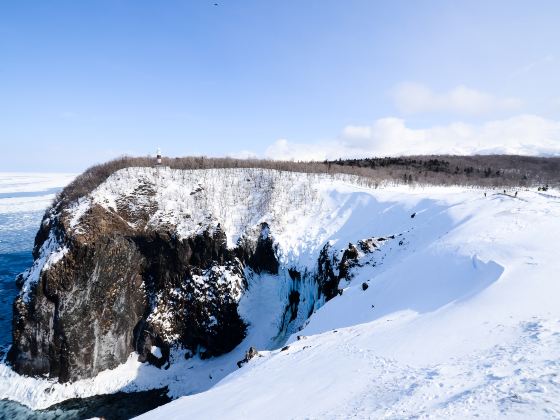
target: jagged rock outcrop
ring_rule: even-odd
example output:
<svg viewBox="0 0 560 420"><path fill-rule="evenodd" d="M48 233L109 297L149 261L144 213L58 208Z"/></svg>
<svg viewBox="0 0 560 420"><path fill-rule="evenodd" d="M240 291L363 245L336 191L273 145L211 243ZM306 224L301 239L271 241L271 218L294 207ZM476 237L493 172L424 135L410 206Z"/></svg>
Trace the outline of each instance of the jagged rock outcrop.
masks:
<svg viewBox="0 0 560 420"><path fill-rule="evenodd" d="M256 357L260 356L256 348L252 347L250 347L245 354L245 358L237 362L237 366L240 368L245 364L249 362L252 359Z"/></svg>
<svg viewBox="0 0 560 420"><path fill-rule="evenodd" d="M316 277L320 293L324 295L327 301L343 291L338 287L342 279L350 280L352 277L352 268L360 266L360 258L364 255L371 254L375 251L379 251L380 244L388 239L381 237L379 238L371 238L358 240L357 245L349 243L346 249L340 250L343 253L341 258L338 257L331 243L326 243L319 254L317 272ZM376 265L376 263L369 261L368 264ZM392 235L391 239L396 238Z"/></svg>
<svg viewBox="0 0 560 420"><path fill-rule="evenodd" d="M275 252L275 245L272 238L269 225L265 222L260 224L256 242L252 236L245 236L239 239L236 251L239 258L257 273L266 272L273 274L278 274L279 264Z"/></svg>
<svg viewBox="0 0 560 420"><path fill-rule="evenodd" d="M147 261L127 235L129 229L120 230L122 222L108 215L99 219L99 209L93 208L90 214L92 223L96 218L102 222L82 237L68 235L67 221L58 217L45 219L36 240L34 265L25 275L24 293L19 296L14 303L13 344L8 357L18 372L27 374L57 376L62 382L94 374L109 367L114 367L127 358L133 345L133 337L128 332L141 318L146 306L146 299L142 286L142 269ZM52 255L58 253L63 254L59 261L52 261ZM46 267L41 265L41 260L47 260Z"/></svg>
<svg viewBox="0 0 560 420"><path fill-rule="evenodd" d="M162 367L167 360L170 345L179 345L204 358L219 355L232 350L244 338L246 326L237 311L237 302L246 285L243 268L245 263L257 270L277 271L278 264L274 259L271 240L260 235L251 248L249 237L233 250L227 248L225 234L218 226L212 231L208 229L185 239L180 239L171 231L136 230L130 227L130 220L138 220L121 212L114 214L94 205L83 217L80 230L72 232L68 217L54 211L46 217L36 239L35 252L36 261L52 258L54 241L57 249L64 249L62 258L46 269L38 264L22 276L21 285L37 276L35 284L29 284L29 291L20 295L14 304L13 345L7 358L18 372L31 375L46 375L68 381L91 376L124 362L132 351L137 351L141 359ZM154 346L160 349L161 357L154 356L151 351ZM243 255L247 261L241 261L237 255Z"/></svg>
<svg viewBox="0 0 560 420"><path fill-rule="evenodd" d="M340 264L341 262L335 252L331 244L327 242L322 249L319 255L318 262L317 276L320 293L324 295L327 300L331 299L338 294L338 287L340 280Z"/></svg>

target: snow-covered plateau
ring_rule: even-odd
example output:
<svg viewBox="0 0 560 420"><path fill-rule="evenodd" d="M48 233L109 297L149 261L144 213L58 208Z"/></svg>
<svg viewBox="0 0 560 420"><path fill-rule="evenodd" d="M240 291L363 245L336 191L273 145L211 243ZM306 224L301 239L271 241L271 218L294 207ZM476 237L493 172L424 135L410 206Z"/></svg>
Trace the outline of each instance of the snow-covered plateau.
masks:
<svg viewBox="0 0 560 420"><path fill-rule="evenodd" d="M225 287L247 329L242 341L231 352L206 358L198 346L195 356L186 358L184 347L171 345L168 363L160 368L141 361L133 351L125 363L92 377L61 383L57 379L18 375L9 365L0 364L0 397L15 400L34 408L43 408L67 399L115 392L167 387L174 401L145 414L143 418L235 419L286 418L560 418L560 246L560 192L527 190L510 191L455 187L384 185L372 189L358 178L254 169L200 170L181 171L162 168L132 168L120 170L61 214L71 234L87 246L92 209L97 206L121 219L132 232L171 229L179 239L217 230L223 231L230 250L249 238L272 241L278 272L245 268L241 273L225 263L190 277L196 291L211 294L207 281ZM147 321L162 337L146 344L147 352L159 361L173 339L174 306L158 292L151 301ZM67 263L66 245L56 235L48 237L23 282L22 295L32 292L44 274ZM316 275L328 269L338 280L333 297L315 283ZM250 347L255 347L259 354L237 367ZM222 322L209 312L206 329ZM298 294L295 308L285 306L296 290ZM186 292L179 288L167 292L171 297Z"/></svg>

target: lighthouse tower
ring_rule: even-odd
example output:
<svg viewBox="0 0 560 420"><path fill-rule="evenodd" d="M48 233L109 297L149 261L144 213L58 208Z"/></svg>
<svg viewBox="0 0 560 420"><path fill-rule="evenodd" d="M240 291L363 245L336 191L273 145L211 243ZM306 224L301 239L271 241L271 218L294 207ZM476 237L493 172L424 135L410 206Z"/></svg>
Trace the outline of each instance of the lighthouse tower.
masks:
<svg viewBox="0 0 560 420"><path fill-rule="evenodd" d="M161 151L158 147L156 157L156 166L159 167L162 165L162 158Z"/></svg>

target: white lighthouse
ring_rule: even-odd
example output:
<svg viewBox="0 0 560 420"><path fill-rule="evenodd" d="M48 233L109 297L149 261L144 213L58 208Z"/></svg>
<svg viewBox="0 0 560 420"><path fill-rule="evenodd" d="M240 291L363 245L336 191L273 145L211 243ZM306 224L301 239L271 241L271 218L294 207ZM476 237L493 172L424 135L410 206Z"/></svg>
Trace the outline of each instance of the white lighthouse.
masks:
<svg viewBox="0 0 560 420"><path fill-rule="evenodd" d="M158 166L158 167L162 165L162 157L160 148L157 149L156 160L156 166Z"/></svg>

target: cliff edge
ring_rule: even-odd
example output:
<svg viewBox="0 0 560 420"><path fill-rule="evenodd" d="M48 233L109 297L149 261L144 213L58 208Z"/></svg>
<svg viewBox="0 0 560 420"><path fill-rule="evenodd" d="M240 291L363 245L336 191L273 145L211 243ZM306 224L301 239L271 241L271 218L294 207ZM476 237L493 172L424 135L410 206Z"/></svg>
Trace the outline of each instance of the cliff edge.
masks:
<svg viewBox="0 0 560 420"><path fill-rule="evenodd" d="M89 377L125 362L134 350L142 360L164 368L169 362L170 348L185 349L185 356L214 357L230 351L244 339L247 324L238 313L238 302L246 290L248 273L271 273L290 283L285 290L285 312L277 335L295 331L320 304L336 295L340 278L337 264L348 265L329 250L328 231L313 220L315 215L328 213L330 204L322 192L326 176L282 172L264 169L174 170L162 168L128 168L117 171L91 193L72 202L58 201L46 212L35 241L33 266L17 278L21 291L14 304L13 341L8 360L19 374L56 377L61 383Z"/></svg>

